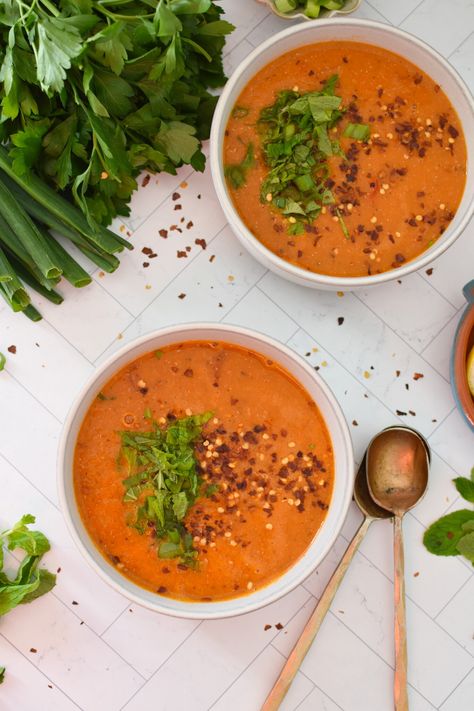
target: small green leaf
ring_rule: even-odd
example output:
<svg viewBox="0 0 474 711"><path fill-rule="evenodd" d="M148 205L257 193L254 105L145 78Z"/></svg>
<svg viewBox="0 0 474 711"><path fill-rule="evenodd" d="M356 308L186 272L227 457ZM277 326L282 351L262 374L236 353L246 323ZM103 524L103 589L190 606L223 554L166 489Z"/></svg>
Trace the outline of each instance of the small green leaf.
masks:
<svg viewBox="0 0 474 711"><path fill-rule="evenodd" d="M0 352L0 371L4 370L4 369L6 362L6 358L4 354Z"/></svg>
<svg viewBox="0 0 474 711"><path fill-rule="evenodd" d="M157 359L161 359L163 357L164 353L164 352L160 350L156 350L154 354Z"/></svg>
<svg viewBox="0 0 474 711"><path fill-rule="evenodd" d="M463 509L451 513L441 518L431 525L426 531L423 538L424 545L430 552L437 555L450 556L458 555L458 544L460 540L465 534L463 529L463 525L474 520L474 510Z"/></svg>
<svg viewBox="0 0 474 711"><path fill-rule="evenodd" d="M3 683L5 679L5 675L6 669L4 666L0 666L0 684L2 684Z"/></svg>
<svg viewBox="0 0 474 711"><path fill-rule="evenodd" d="M459 553L465 557L474 564L474 531L463 536L458 542L457 547Z"/></svg>
<svg viewBox="0 0 474 711"><path fill-rule="evenodd" d="M160 544L158 553L159 557L165 559L170 559L182 556L183 550L181 543L174 543L171 541L166 541Z"/></svg>
<svg viewBox="0 0 474 711"><path fill-rule="evenodd" d="M462 497L469 502L474 503L474 481L465 477L458 477L453 480L457 490Z"/></svg>

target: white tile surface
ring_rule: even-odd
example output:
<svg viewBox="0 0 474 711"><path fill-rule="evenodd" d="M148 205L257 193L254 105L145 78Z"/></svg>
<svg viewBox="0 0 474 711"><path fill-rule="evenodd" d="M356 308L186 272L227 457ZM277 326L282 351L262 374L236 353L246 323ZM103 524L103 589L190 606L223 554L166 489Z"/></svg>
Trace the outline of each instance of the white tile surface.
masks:
<svg viewBox="0 0 474 711"><path fill-rule="evenodd" d="M469 227L452 248L427 271L383 288L340 297L293 286L271 275L245 252L232 234L216 201L209 172L198 176L186 166L175 175L141 176L130 216L114 225L136 245L115 275L102 275L88 265L94 284L80 291L61 286L67 299L60 308L37 299L46 320L36 325L0 306L0 350L8 356L6 370L0 373L0 526L30 510L54 546L45 561L52 570L61 569L55 591L32 605L21 607L0 621L0 665L7 665L7 677L0 690L0 709L7 711L144 711L257 711L360 521L361 515L353 503L339 538L324 562L300 587L280 602L248 616L204 624L159 616L131 604L104 584L84 562L70 540L57 507L55 475L57 442L61 424L78 388L98 362L134 337L171 323L205 320L244 324L286 342L319 371L340 402L351 431L357 462L361 459L368 441L381 427L404 421L428 435L432 451L430 486L424 501L404 520L409 642L410 711L470 711L474 708L473 569L465 560L429 557L422 545L423 530L437 517L462 506L450 480L474 466L474 438L454 408L448 380L448 365L453 333L464 304L461 286L474 276L474 224ZM281 711L392 711L393 564L391 522L377 522L371 527ZM474 0L364 0L356 16L399 24L441 50L472 86ZM262 41L287 24L272 17L266 7L251 0L222 0L229 19L239 27L226 46L225 64L229 73ZM159 230L174 224L183 229L160 237ZM151 261L140 250L151 246L159 256ZM185 259L176 255L187 246L192 248ZM6 352L11 344L18 346L16 355ZM204 237L206 250L194 241Z"/></svg>

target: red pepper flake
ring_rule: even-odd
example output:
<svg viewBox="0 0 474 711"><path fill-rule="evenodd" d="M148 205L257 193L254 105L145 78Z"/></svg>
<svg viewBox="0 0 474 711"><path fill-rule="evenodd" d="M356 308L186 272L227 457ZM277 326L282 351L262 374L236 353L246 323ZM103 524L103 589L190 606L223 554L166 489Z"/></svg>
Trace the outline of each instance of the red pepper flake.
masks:
<svg viewBox="0 0 474 711"><path fill-rule="evenodd" d="M7 349L8 352L12 354L16 354L17 350L16 346L14 345L10 345Z"/></svg>
<svg viewBox="0 0 474 711"><path fill-rule="evenodd" d="M281 623L277 623L275 626L277 630L279 630L283 629L283 625Z"/></svg>
<svg viewBox="0 0 474 711"><path fill-rule="evenodd" d="M418 577L420 573L417 571L413 574L413 577Z"/></svg>
<svg viewBox="0 0 474 711"><path fill-rule="evenodd" d="M142 268L148 268L149 266L149 262L143 262L142 266L144 267Z"/></svg>
<svg viewBox="0 0 474 711"><path fill-rule="evenodd" d="M61 567L58 567L56 572L57 572L58 575L61 571Z"/></svg>
<svg viewBox="0 0 474 711"><path fill-rule="evenodd" d="M413 375L413 379L416 381L420 379L424 378L424 374L416 372Z"/></svg>
<svg viewBox="0 0 474 711"><path fill-rule="evenodd" d="M176 204L174 207L174 209L175 211L182 210L182 205L180 204Z"/></svg>
<svg viewBox="0 0 474 711"><path fill-rule="evenodd" d="M185 370L183 374L186 377L193 377L193 370L189 368Z"/></svg>
<svg viewBox="0 0 474 711"><path fill-rule="evenodd" d="M74 606L77 606L79 603L77 601L73 600L71 604Z"/></svg>
<svg viewBox="0 0 474 711"><path fill-rule="evenodd" d="M148 173L143 179L142 182L142 187L146 187L150 181L151 177Z"/></svg>
<svg viewBox="0 0 474 711"><path fill-rule="evenodd" d="M338 325L342 325L344 322L344 317L338 317L337 322L338 320Z"/></svg>
<svg viewBox="0 0 474 711"><path fill-rule="evenodd" d="M190 247L192 246L186 246L185 248L188 253L190 253L192 248Z"/></svg>
<svg viewBox="0 0 474 711"><path fill-rule="evenodd" d="M163 594L167 592L167 588L164 586L160 586L157 590L158 593Z"/></svg>
<svg viewBox="0 0 474 711"><path fill-rule="evenodd" d="M187 252L182 250L178 250L177 253L177 258L187 258Z"/></svg>
<svg viewBox="0 0 474 711"><path fill-rule="evenodd" d="M416 412L412 410L410 410L408 411L411 416L416 416Z"/></svg>
<svg viewBox="0 0 474 711"><path fill-rule="evenodd" d="M219 308L223 308L223 304L220 302L219 301L218 306Z"/></svg>
<svg viewBox="0 0 474 711"><path fill-rule="evenodd" d="M446 537L450 540L454 537L454 533L450 531L449 530L446 534Z"/></svg>
<svg viewBox="0 0 474 711"><path fill-rule="evenodd" d="M417 73L414 76L414 82L417 86L419 84L423 81L423 77L421 74Z"/></svg>
<svg viewBox="0 0 474 711"><path fill-rule="evenodd" d="M154 252L153 251L151 248L147 247L143 247L142 252L142 253L146 255L150 255Z"/></svg>
<svg viewBox="0 0 474 711"><path fill-rule="evenodd" d="M267 623L264 627L264 631L269 631L267 630L271 629L272 625L268 624Z"/></svg>
<svg viewBox="0 0 474 711"><path fill-rule="evenodd" d="M202 247L202 248L204 251L207 247L207 243L205 239L204 239L199 238L195 240L195 244Z"/></svg>
<svg viewBox="0 0 474 711"><path fill-rule="evenodd" d="M32 647L29 651L32 653L37 653L37 649Z"/></svg>
<svg viewBox="0 0 474 711"><path fill-rule="evenodd" d="M165 229L161 229L159 230L159 234L162 238L166 239L168 236L168 231Z"/></svg>
<svg viewBox="0 0 474 711"><path fill-rule="evenodd" d="M188 230L192 228L194 225L193 221L188 221L188 224L187 222L186 227Z"/></svg>
<svg viewBox="0 0 474 711"><path fill-rule="evenodd" d="M211 263L215 260L215 256L217 255L211 255L210 259L209 257L209 262Z"/></svg>
<svg viewBox="0 0 474 711"><path fill-rule="evenodd" d="M182 300L183 299L187 296L186 295L185 293L180 293L178 296L178 298Z"/></svg>
<svg viewBox="0 0 474 711"><path fill-rule="evenodd" d="M406 416L407 414L407 412L403 411L397 409L396 412L397 415L400 416Z"/></svg>
<svg viewBox="0 0 474 711"><path fill-rule="evenodd" d="M401 371L399 370L394 371L396 372L396 377L399 377L401 373Z"/></svg>
<svg viewBox="0 0 474 711"><path fill-rule="evenodd" d="M433 273L433 268L430 268L426 270L426 274L429 276L431 276Z"/></svg>
<svg viewBox="0 0 474 711"><path fill-rule="evenodd" d="M180 199L181 195L177 192L174 192L172 195L172 200L175 201L179 199Z"/></svg>
<svg viewBox="0 0 474 711"><path fill-rule="evenodd" d="M354 426L358 426L358 422L354 419L352 422L353 427Z"/></svg>

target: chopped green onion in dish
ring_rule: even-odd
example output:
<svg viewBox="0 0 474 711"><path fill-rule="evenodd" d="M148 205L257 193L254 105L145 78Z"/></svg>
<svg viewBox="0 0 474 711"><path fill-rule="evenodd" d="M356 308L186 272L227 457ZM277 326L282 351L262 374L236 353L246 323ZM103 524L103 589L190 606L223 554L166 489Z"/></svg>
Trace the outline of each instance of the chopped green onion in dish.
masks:
<svg viewBox="0 0 474 711"><path fill-rule="evenodd" d="M365 142L369 140L371 134L370 130L370 126L365 124L361 124L349 123L346 128L344 132L344 136L357 140Z"/></svg>
<svg viewBox="0 0 474 711"><path fill-rule="evenodd" d="M340 10L344 5L346 0L274 0L274 5L277 11L283 14L288 14L298 10L305 14L308 18L315 19L319 17L321 10Z"/></svg>

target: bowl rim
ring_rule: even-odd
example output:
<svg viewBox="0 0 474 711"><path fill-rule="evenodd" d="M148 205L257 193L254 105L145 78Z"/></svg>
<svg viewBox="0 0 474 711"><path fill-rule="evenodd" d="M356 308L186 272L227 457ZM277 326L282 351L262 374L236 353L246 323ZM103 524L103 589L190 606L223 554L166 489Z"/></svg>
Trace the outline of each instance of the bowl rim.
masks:
<svg viewBox="0 0 474 711"><path fill-rule="evenodd" d="M453 343L450 362L450 377L453 395L456 404L467 425L474 431L474 400L471 395L468 384L466 370L469 340L471 335L474 331L474 278L462 289L467 301L467 305L462 314L457 327Z"/></svg>
<svg viewBox="0 0 474 711"><path fill-rule="evenodd" d="M450 63L432 46L410 33L388 24L371 20L350 18L344 17L318 19L297 24L281 31L257 46L236 68L224 87L215 110L211 128L210 141L210 163L213 182L218 198L226 218L235 235L252 255L276 273L297 283L315 287L347 290L378 285L402 278L425 267L444 253L464 231L474 213L474 191L472 191L463 216L456 228L449 234L450 226L445 233L449 236L442 241L439 240L430 248L402 266L375 275L360 277L336 277L312 272L282 259L262 244L243 222L227 191L223 168L222 153L222 145L219 138L227 105L236 99L233 95L234 88L242 76L252 65L256 59L281 40L312 29L317 30L327 26L339 27L345 25L355 28L378 30L398 37L412 43L431 56L434 61L441 64L452 80L457 85L467 102L474 121L474 97L462 78ZM463 197L469 188L467 180Z"/></svg>
<svg viewBox="0 0 474 711"><path fill-rule="evenodd" d="M349 428L340 404L330 388L316 371L295 350L273 338L253 329L229 324L206 322L189 322L160 328L134 339L112 354L97 367L81 388L68 413L61 431L57 454L57 487L60 509L72 540L86 561L105 582L127 599L143 607L169 616L187 619L219 619L237 616L265 607L286 595L299 585L319 566L329 553L341 531L352 499L355 468L353 445ZM206 612L196 610L197 604L191 601L173 599L181 609L171 610L160 603L161 597L157 592L152 600L147 600L137 592L127 589L125 583L128 579L121 575L116 581L109 573L107 563L101 552L90 538L90 547L100 553L96 560L79 534L68 500L68 478L65 465L66 453L76 444L70 442L70 433L78 417L81 406L90 391L108 370L111 375L126 364L116 365L127 354L159 337L177 337L169 343L185 341L187 333L206 329L218 331L224 342L226 333L252 338L274 348L293 361L311 377L327 401L336 419L344 449L344 456L347 466L346 490L341 497L339 517L329 538L316 561L307 566L297 577L278 588L263 601L252 599L254 594L239 596L228 600L206 603ZM238 609L230 611L214 608L221 603L238 601L242 604ZM280 576L268 584L265 588L275 585L300 561L301 556ZM308 552L318 539L319 530L302 556ZM187 340L199 340L196 336ZM334 431L328 429L331 436ZM144 593L151 592L143 588Z"/></svg>

